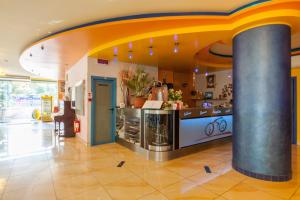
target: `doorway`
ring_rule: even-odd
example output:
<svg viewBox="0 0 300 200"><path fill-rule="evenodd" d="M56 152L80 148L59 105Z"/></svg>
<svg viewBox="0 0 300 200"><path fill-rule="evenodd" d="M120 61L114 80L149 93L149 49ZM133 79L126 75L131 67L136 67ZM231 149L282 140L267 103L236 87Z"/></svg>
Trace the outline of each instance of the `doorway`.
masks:
<svg viewBox="0 0 300 200"><path fill-rule="evenodd" d="M291 80L291 85L292 105L292 144L297 144L297 79L296 77L292 77Z"/></svg>
<svg viewBox="0 0 300 200"><path fill-rule="evenodd" d="M92 100L91 133L91 145L95 145L109 143L114 142L115 138L115 123L116 94L116 78L108 78L98 77L92 76L92 92L93 96Z"/></svg>

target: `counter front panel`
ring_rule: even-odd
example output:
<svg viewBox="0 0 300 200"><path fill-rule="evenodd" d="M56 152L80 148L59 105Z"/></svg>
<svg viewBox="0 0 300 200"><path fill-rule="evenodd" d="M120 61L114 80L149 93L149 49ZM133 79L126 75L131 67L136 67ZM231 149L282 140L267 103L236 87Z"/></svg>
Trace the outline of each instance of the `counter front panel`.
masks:
<svg viewBox="0 0 300 200"><path fill-rule="evenodd" d="M179 111L179 148L185 147L201 143L206 142L217 139L230 136L232 135L232 108L204 109L200 109L190 108L192 109L187 109Z"/></svg>

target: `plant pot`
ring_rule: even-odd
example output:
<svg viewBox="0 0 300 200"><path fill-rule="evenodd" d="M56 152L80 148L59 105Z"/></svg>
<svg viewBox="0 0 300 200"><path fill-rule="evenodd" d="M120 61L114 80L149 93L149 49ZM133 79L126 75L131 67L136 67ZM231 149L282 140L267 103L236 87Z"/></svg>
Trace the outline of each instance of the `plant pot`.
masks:
<svg viewBox="0 0 300 200"><path fill-rule="evenodd" d="M148 98L140 97L135 97L134 102L134 107L137 108L142 108L144 104L147 99Z"/></svg>

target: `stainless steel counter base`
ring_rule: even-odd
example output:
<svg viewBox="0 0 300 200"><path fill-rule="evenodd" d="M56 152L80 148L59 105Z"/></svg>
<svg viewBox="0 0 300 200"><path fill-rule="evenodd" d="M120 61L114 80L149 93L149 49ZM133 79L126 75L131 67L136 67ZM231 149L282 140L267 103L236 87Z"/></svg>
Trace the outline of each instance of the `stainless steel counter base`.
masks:
<svg viewBox="0 0 300 200"><path fill-rule="evenodd" d="M159 152L150 151L142 148L121 138L116 138L116 143L117 143L135 152L137 152L144 156L146 159L156 161L166 161L170 160L200 151L210 148L222 145L223 144L231 143L231 137L224 137L226 138L222 138L215 140L199 144L194 145L187 147L181 148L173 151Z"/></svg>

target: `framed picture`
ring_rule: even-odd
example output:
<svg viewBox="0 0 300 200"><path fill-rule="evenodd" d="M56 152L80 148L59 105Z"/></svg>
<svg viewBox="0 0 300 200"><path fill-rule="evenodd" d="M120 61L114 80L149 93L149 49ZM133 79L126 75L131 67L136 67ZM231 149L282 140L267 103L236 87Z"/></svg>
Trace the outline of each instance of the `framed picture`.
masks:
<svg viewBox="0 0 300 200"><path fill-rule="evenodd" d="M206 99L213 99L213 92L205 92L205 96L204 94L205 98Z"/></svg>
<svg viewBox="0 0 300 200"><path fill-rule="evenodd" d="M215 75L214 74L212 75L208 75L206 78L207 84L207 88L214 88L215 86Z"/></svg>

